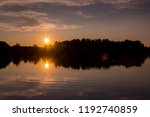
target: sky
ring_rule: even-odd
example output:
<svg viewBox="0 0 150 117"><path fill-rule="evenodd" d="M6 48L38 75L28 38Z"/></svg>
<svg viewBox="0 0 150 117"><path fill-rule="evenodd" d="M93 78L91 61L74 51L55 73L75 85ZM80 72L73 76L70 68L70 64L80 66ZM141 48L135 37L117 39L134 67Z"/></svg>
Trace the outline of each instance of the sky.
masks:
<svg viewBox="0 0 150 117"><path fill-rule="evenodd" d="M79 39L86 38L99 39L97 38L103 39L107 38L111 40L118 41L127 39L134 40L139 40L147 46L150 46L150 0L0 0L0 40L8 42L11 45L18 43L22 45L34 45L43 46L43 37L49 37L53 42L58 41L69 40L79 38Z"/></svg>

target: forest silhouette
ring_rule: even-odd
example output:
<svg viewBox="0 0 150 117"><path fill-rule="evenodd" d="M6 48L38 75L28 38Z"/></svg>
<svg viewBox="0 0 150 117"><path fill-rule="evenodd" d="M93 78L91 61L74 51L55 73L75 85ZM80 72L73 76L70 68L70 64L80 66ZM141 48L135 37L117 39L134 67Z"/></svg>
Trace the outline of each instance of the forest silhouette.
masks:
<svg viewBox="0 0 150 117"><path fill-rule="evenodd" d="M128 68L128 67L137 66L141 66L147 58L150 58L150 47L145 47L144 44L139 41L133 41L129 40L121 41L111 41L107 39L80 39L75 39L68 41L70 40L59 42L55 41L54 45L46 45L43 47L39 47L35 45L33 46L22 46L18 44L11 46L5 42L4 41L0 41L0 69L7 67L12 61L17 67L21 61L25 62L25 63L29 62L30 63L37 64L39 60L44 59L51 59L54 63L58 67L62 66L67 68L80 69L102 68L108 68L112 66L124 66Z"/></svg>

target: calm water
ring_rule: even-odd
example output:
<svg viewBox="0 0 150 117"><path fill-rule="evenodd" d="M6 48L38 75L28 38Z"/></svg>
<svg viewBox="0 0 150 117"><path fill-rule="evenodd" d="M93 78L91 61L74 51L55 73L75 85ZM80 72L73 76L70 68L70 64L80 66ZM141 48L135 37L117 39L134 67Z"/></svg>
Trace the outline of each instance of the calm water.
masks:
<svg viewBox="0 0 150 117"><path fill-rule="evenodd" d="M108 69L104 68L98 69L94 69L94 68L86 70L77 70L70 68L56 67L52 61L46 61L40 60L36 65L32 63L27 63L21 62L18 67L11 62L6 68L0 69L0 99L150 99L150 59L147 59L141 67L131 67L127 68L122 66L113 66Z"/></svg>

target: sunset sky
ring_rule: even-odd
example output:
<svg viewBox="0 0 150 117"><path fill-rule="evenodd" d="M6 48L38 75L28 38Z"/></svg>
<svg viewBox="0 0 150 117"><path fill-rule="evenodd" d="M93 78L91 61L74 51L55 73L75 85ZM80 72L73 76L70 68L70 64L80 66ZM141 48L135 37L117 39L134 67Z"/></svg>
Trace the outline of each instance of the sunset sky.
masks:
<svg viewBox="0 0 150 117"><path fill-rule="evenodd" d="M68 40L76 38L108 38L111 40L125 40L123 39L140 40L146 45L150 46L150 0L0 0L0 40L7 41L11 45L18 43L22 45L31 45L36 44L42 47L43 43L42 41L45 37L49 37L53 42L56 41Z"/></svg>

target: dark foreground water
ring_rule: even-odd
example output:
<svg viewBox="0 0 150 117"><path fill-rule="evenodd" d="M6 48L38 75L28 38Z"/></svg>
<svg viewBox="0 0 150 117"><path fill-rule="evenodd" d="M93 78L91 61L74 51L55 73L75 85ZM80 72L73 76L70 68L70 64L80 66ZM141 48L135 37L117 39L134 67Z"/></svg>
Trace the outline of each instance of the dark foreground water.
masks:
<svg viewBox="0 0 150 117"><path fill-rule="evenodd" d="M56 67L52 61L48 60L40 60L36 65L32 63L27 63L21 62L18 67L11 62L6 68L0 69L0 99L120 99L150 99L150 59L146 59L143 65L136 67L135 66L127 68L122 66L113 66L108 69L104 68L99 69L97 68L93 68L85 70L82 69L78 70L70 68Z"/></svg>

